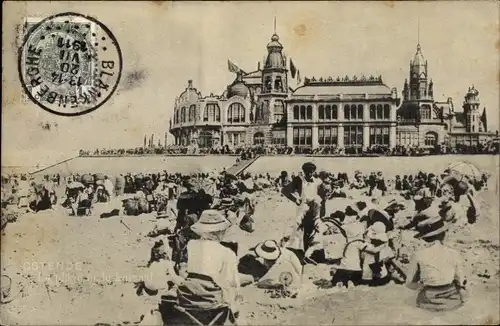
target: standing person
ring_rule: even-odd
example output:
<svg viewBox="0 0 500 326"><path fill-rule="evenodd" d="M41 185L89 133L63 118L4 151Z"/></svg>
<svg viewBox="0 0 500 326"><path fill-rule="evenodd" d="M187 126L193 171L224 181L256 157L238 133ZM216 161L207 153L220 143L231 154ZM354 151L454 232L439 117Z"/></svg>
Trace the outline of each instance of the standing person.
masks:
<svg viewBox="0 0 500 326"><path fill-rule="evenodd" d="M453 310L463 305L465 297L465 286L466 282L463 278L461 267L462 261L459 252L442 244L445 237L448 226L442 218L438 215L434 215L421 222L417 226L418 233L415 237L426 241L426 246L415 253L411 260L407 275L407 286L413 288L420 283L423 285L418 294L416 301L418 307L428 310L437 311Z"/></svg>
<svg viewBox="0 0 500 326"><path fill-rule="evenodd" d="M103 185L105 190L107 194L109 199L110 199L113 197L114 193L114 186L112 182L108 177L107 174L105 177L104 175L104 180Z"/></svg>
<svg viewBox="0 0 500 326"><path fill-rule="evenodd" d="M293 183L295 190L292 194L292 196L299 207L298 208L296 220L296 227L303 231L303 243L302 243L304 251L307 251L311 241L315 228L316 220L320 218L320 214L322 199L320 196L320 187L322 183L320 179L313 177L313 176L316 171L316 165L311 162L308 162L302 165L303 176L296 178Z"/></svg>
<svg viewBox="0 0 500 326"><path fill-rule="evenodd" d="M194 186L189 180L185 180L182 185L185 190L179 196L177 200L177 210L178 210L176 223L175 230L176 231L186 224L184 218L189 214L197 214L198 209L197 208L197 193L194 188Z"/></svg>
<svg viewBox="0 0 500 326"><path fill-rule="evenodd" d="M121 196L124 194L125 186L125 178L122 173L116 177L115 186L115 190L116 196Z"/></svg>

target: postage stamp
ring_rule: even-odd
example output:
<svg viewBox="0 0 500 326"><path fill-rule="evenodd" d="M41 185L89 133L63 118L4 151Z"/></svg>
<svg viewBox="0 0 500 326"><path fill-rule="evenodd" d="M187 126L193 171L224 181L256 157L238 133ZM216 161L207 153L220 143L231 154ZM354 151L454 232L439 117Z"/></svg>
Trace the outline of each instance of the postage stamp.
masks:
<svg viewBox="0 0 500 326"><path fill-rule="evenodd" d="M103 24L94 18L75 13L62 13L41 20L34 18L26 20L24 28L25 34L19 53L18 64L20 81L28 99L42 108L54 114L65 116L77 116L94 111L109 100L118 86L120 80L123 62L120 47L113 33Z"/></svg>

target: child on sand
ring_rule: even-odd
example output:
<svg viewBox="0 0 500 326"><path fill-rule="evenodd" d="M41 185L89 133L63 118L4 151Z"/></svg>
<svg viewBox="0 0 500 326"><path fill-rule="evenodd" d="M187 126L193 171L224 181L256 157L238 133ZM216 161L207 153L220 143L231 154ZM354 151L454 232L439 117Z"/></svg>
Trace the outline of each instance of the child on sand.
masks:
<svg viewBox="0 0 500 326"><path fill-rule="evenodd" d="M340 287L340 286L359 285L362 281L362 274L361 251L364 249L365 245L363 238L364 230L365 232L364 224L360 222L354 215L349 215L345 217L343 224L343 228L345 232L347 240L340 263L333 266L333 270L332 285Z"/></svg>

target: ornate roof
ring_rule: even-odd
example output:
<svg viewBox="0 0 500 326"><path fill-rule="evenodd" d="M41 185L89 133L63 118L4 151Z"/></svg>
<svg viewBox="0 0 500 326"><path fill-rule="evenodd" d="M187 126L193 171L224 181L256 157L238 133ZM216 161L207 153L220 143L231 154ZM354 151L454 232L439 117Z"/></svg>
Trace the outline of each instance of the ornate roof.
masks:
<svg viewBox="0 0 500 326"><path fill-rule="evenodd" d="M417 47L417 49L413 59L412 64L413 66L424 65L426 64L425 58L424 58L422 53L420 44L418 44Z"/></svg>
<svg viewBox="0 0 500 326"><path fill-rule="evenodd" d="M250 95L250 91L243 81L241 73L238 73L236 80L228 87L227 98L230 98L234 96L239 96L243 98L245 98Z"/></svg>
<svg viewBox="0 0 500 326"><path fill-rule="evenodd" d="M268 55L265 62L264 68L286 68L285 60L282 54L283 47L279 41L279 37L277 34L273 34L271 38L271 42L267 46L268 51Z"/></svg>
<svg viewBox="0 0 500 326"><path fill-rule="evenodd" d="M201 94L197 89L193 87L193 81L189 79L188 83L188 87L179 95L178 99L178 103L187 102L192 102L202 98Z"/></svg>
<svg viewBox="0 0 500 326"><path fill-rule="evenodd" d="M337 95L341 94L350 95L362 95L366 94L371 95L391 95L392 93L391 89L382 82L381 76L377 77L370 76L369 79L363 76L359 78L357 76L351 77L346 76L342 78L339 77L335 78L331 77L325 78L322 77L318 79L314 78L305 78L304 86L297 88L293 94L301 96L308 95Z"/></svg>

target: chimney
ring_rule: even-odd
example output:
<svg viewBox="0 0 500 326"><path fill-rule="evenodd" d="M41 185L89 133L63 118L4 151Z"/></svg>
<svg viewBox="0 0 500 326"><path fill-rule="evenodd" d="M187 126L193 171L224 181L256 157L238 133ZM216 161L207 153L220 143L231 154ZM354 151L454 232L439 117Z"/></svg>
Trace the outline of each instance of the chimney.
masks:
<svg viewBox="0 0 500 326"><path fill-rule="evenodd" d="M260 68L260 60L258 63L257 69L259 72Z"/></svg>
<svg viewBox="0 0 500 326"><path fill-rule="evenodd" d="M188 88L193 88L193 82L190 78L190 80L188 80Z"/></svg>

